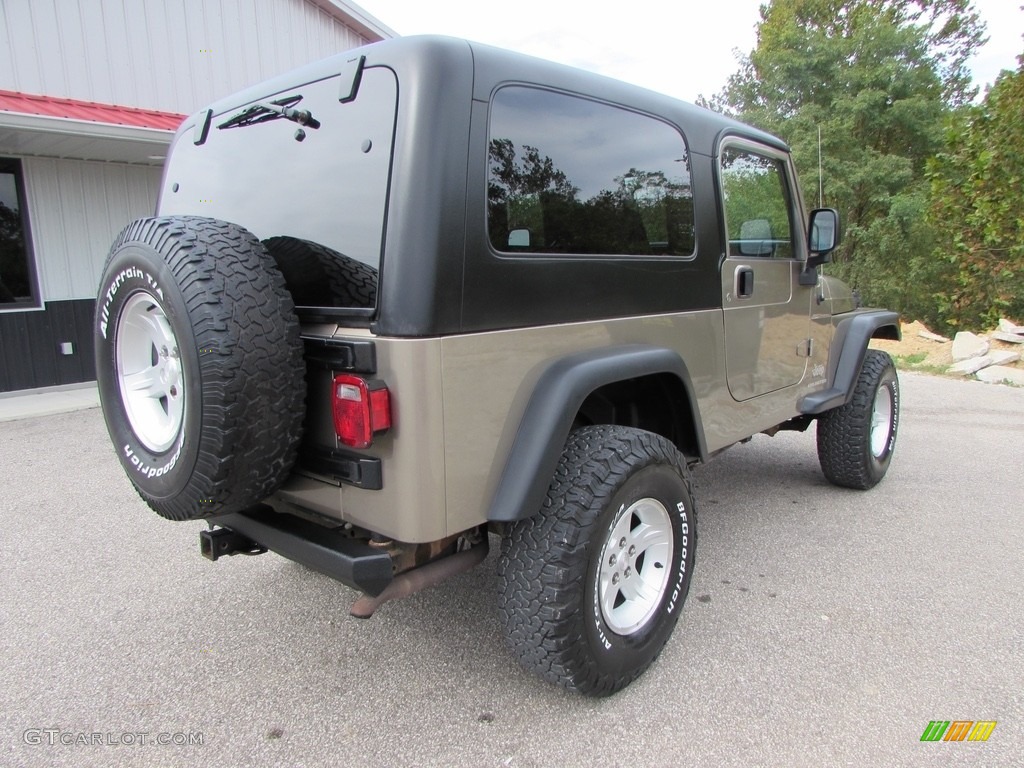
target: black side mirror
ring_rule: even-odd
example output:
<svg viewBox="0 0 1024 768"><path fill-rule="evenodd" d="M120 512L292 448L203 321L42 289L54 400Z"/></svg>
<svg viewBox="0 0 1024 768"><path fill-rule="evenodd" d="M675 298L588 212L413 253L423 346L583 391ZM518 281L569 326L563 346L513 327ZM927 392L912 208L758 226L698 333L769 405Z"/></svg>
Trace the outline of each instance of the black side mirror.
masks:
<svg viewBox="0 0 1024 768"><path fill-rule="evenodd" d="M839 245L840 238L839 227L839 213L833 209L815 209L811 214L810 219L808 240L811 253L820 256L826 256Z"/></svg>
<svg viewBox="0 0 1024 768"><path fill-rule="evenodd" d="M839 214L836 210L827 208L813 210L810 217L808 235L809 255L799 281L801 285L815 285L817 281L816 267L831 261L831 252L839 245L840 239Z"/></svg>

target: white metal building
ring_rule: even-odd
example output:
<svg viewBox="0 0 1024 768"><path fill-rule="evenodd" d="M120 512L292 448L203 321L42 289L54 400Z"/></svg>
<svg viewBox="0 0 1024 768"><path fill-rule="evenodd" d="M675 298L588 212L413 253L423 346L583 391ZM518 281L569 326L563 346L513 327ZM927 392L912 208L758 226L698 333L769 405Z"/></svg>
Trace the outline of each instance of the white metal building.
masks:
<svg viewBox="0 0 1024 768"><path fill-rule="evenodd" d="M393 31L347 0L0 0L0 392L95 380L91 325L100 272L109 246L125 224L154 210L164 154L177 126L185 116L224 95L297 66L353 47L395 36Z"/></svg>

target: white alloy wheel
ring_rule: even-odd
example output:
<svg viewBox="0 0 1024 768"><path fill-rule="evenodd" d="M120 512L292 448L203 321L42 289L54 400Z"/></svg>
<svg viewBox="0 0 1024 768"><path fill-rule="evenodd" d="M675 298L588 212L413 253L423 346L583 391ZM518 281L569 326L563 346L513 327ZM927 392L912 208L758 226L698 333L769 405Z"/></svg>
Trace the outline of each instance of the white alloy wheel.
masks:
<svg viewBox="0 0 1024 768"><path fill-rule="evenodd" d="M185 379L178 342L167 317L157 298L145 291L138 291L127 300L119 316L116 337L116 372L122 402L131 428L140 442L155 454L167 451L175 442L183 423L185 408Z"/></svg>
<svg viewBox="0 0 1024 768"><path fill-rule="evenodd" d="M673 547L672 522L664 505L656 499L645 498L637 501L621 512L611 528L601 554L598 582L599 600L603 619L611 630L621 635L629 635L642 629L654 616L662 601L670 576L669 565Z"/></svg>

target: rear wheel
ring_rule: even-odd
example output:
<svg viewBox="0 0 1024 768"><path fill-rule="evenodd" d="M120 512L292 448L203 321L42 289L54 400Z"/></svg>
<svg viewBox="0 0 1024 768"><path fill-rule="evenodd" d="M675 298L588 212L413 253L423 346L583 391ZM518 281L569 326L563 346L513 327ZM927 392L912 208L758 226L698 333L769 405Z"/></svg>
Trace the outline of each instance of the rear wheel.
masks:
<svg viewBox="0 0 1024 768"><path fill-rule="evenodd" d="M895 367L888 353L868 349L851 402L819 416L817 428L817 446L820 465L827 479L837 485L857 489L866 490L877 484L887 472L895 445L899 419L899 386Z"/></svg>
<svg viewBox="0 0 1024 768"><path fill-rule="evenodd" d="M679 618L692 576L696 538L696 522L690 478L684 459L668 440L652 433L616 426L595 426L578 429L569 438L540 514L514 524L503 542L499 571L501 579L500 603L509 646L522 663L543 678L585 695L602 696L615 693L643 673L659 655Z"/></svg>
<svg viewBox="0 0 1024 768"><path fill-rule="evenodd" d="M246 230L225 222L195 216L139 219L124 230L115 243L104 268L96 318L96 361L98 385L106 424L121 463L143 499L162 516L179 520L237 511L261 501L285 480L296 458L304 414L304 369L297 317L282 278L265 248Z"/></svg>

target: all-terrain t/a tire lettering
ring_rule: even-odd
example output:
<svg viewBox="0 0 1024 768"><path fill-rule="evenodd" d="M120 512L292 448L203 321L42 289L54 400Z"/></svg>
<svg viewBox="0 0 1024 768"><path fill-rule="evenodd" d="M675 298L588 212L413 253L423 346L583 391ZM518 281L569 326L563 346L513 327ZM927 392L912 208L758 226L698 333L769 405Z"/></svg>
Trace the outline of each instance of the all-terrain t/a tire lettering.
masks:
<svg viewBox="0 0 1024 768"><path fill-rule="evenodd" d="M297 319L283 279L263 245L242 227L211 219L183 216L140 219L127 227L113 245L103 273L96 317L96 367L105 421L121 463L143 499L162 516L179 521L239 510L261 501L284 481L294 464L304 416L304 367Z"/></svg>
<svg viewBox="0 0 1024 768"><path fill-rule="evenodd" d="M863 490L873 487L885 476L890 463L898 429L900 402L898 380L894 364L887 353L877 350L868 350L850 402L825 414L818 419L817 432L817 446L820 465L827 479L836 485Z"/></svg>
<svg viewBox="0 0 1024 768"><path fill-rule="evenodd" d="M614 425L579 429L569 437L541 514L516 523L503 542L499 571L501 582L500 602L508 644L523 664L545 679L585 695L602 696L617 692L645 671L660 653L679 618L692 576L696 538L696 519L689 473L679 451L663 436Z"/></svg>

